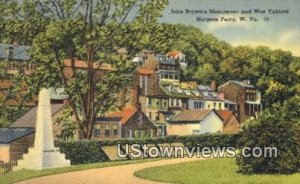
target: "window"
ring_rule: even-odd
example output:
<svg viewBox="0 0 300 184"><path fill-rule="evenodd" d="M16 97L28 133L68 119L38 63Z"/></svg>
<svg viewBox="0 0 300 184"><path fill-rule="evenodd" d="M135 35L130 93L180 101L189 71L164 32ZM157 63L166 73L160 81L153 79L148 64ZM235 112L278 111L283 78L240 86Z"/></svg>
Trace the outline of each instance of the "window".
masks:
<svg viewBox="0 0 300 184"><path fill-rule="evenodd" d="M106 125L105 134L106 138L107 137L110 135L109 126L110 125Z"/></svg>
<svg viewBox="0 0 300 184"><path fill-rule="evenodd" d="M157 122L159 119L159 113L157 111L155 119Z"/></svg>
<svg viewBox="0 0 300 184"><path fill-rule="evenodd" d="M167 100L164 101L164 106L167 106Z"/></svg>
<svg viewBox="0 0 300 184"><path fill-rule="evenodd" d="M153 130L151 129L149 130L147 130L147 137L152 138L153 136Z"/></svg>
<svg viewBox="0 0 300 184"><path fill-rule="evenodd" d="M177 75L175 75L175 79L178 80L179 80L179 76Z"/></svg>
<svg viewBox="0 0 300 184"><path fill-rule="evenodd" d="M199 135L200 134L200 130L193 130L193 135Z"/></svg>
<svg viewBox="0 0 300 184"><path fill-rule="evenodd" d="M219 106L219 110L223 109L222 108L222 104L220 103L218 103Z"/></svg>
<svg viewBox="0 0 300 184"><path fill-rule="evenodd" d="M216 102L213 103L214 108L216 108Z"/></svg>
<svg viewBox="0 0 300 184"><path fill-rule="evenodd" d="M138 130L135 130L135 138L142 138L142 131Z"/></svg>
<svg viewBox="0 0 300 184"><path fill-rule="evenodd" d="M118 134L118 126L116 125L114 125L114 136L117 136Z"/></svg>
<svg viewBox="0 0 300 184"><path fill-rule="evenodd" d="M152 102L152 98L148 98L148 105L151 106Z"/></svg>
<svg viewBox="0 0 300 184"><path fill-rule="evenodd" d="M96 138L100 137L100 129L99 128L95 128L94 127L93 132L94 137L98 137Z"/></svg>
<svg viewBox="0 0 300 184"><path fill-rule="evenodd" d="M126 138L130 138L131 140L132 136L132 130L127 130L126 133Z"/></svg>
<svg viewBox="0 0 300 184"><path fill-rule="evenodd" d="M152 120L152 112L149 112L148 115L149 119Z"/></svg>
<svg viewBox="0 0 300 184"><path fill-rule="evenodd" d="M106 129L105 131L105 135L107 138L110 134L110 133L109 129Z"/></svg>
<svg viewBox="0 0 300 184"><path fill-rule="evenodd" d="M211 106L209 105L211 104L208 104L208 108L209 110Z"/></svg>

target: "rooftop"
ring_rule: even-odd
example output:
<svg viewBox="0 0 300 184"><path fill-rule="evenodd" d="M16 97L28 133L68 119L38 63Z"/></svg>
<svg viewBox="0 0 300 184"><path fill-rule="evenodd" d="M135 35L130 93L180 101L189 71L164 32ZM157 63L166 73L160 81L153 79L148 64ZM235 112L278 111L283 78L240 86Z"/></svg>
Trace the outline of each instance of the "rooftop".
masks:
<svg viewBox="0 0 300 184"><path fill-rule="evenodd" d="M244 88L255 88L255 86L251 84L250 83L249 81L245 82L247 81L243 82L243 81L230 80L220 86L218 87L221 88L221 87L229 84L233 84L232 83L240 86Z"/></svg>
<svg viewBox="0 0 300 184"><path fill-rule="evenodd" d="M131 117L137 112L137 109L133 107L126 107L121 110L123 111L115 112L114 112L107 116L111 118L115 118L117 117L121 118L121 123L122 125L126 124Z"/></svg>
<svg viewBox="0 0 300 184"><path fill-rule="evenodd" d="M15 140L30 134L34 132L35 130L32 128L0 128L0 143L2 143L7 144Z"/></svg>
<svg viewBox="0 0 300 184"><path fill-rule="evenodd" d="M213 112L214 112L214 110L210 110L194 109L190 109L188 110L184 110L178 114L173 117L170 121L173 122L191 122L200 121L204 119L207 115Z"/></svg>
<svg viewBox="0 0 300 184"><path fill-rule="evenodd" d="M35 128L36 126L37 108L38 107L34 107L28 112L20 118L10 125L10 127L14 128L18 127L19 128ZM63 108L65 106L62 104L51 104L51 112L52 116L53 116Z"/></svg>
<svg viewBox="0 0 300 184"><path fill-rule="evenodd" d="M223 119L225 121L229 120L229 119L233 114L233 112L232 111L224 110L218 110L217 112Z"/></svg>
<svg viewBox="0 0 300 184"><path fill-rule="evenodd" d="M6 44L0 43L0 59L10 59L8 58L15 60L29 60L30 58L27 52L30 47L28 46L19 45L13 44ZM7 50L11 50L12 52L11 58L9 55L9 51Z"/></svg>

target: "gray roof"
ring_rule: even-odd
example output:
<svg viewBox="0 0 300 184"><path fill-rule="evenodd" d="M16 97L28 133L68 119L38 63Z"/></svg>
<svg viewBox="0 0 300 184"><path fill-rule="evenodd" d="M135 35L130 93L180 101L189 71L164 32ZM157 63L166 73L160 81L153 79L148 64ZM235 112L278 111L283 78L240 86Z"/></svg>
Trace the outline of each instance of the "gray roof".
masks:
<svg viewBox="0 0 300 184"><path fill-rule="evenodd" d="M9 143L15 140L30 134L34 132L36 130L32 128L0 128L0 143L8 144Z"/></svg>
<svg viewBox="0 0 300 184"><path fill-rule="evenodd" d="M98 123L109 122L118 122L123 118L119 117L99 117L95 118L95 120L96 122L94 123Z"/></svg>
<svg viewBox="0 0 300 184"><path fill-rule="evenodd" d="M227 99L224 99L224 102L228 104L237 104L237 103Z"/></svg>
<svg viewBox="0 0 300 184"><path fill-rule="evenodd" d="M198 89L201 91L214 91L208 86L202 85L198 85Z"/></svg>
<svg viewBox="0 0 300 184"><path fill-rule="evenodd" d="M10 125L10 127L27 128L35 128L36 126L37 108L38 107L34 107L28 112L20 118ZM53 116L61 110L64 106L63 104L51 104L51 110L52 116Z"/></svg>
<svg viewBox="0 0 300 184"><path fill-rule="evenodd" d="M68 99L68 96L65 92L64 88L55 88L57 89L53 88L49 88L48 90L50 94L50 98L53 100L61 100Z"/></svg>
<svg viewBox="0 0 300 184"><path fill-rule="evenodd" d="M8 49L12 49L13 53L12 54L11 59L18 60L29 60L30 58L27 52L30 47L28 46L17 45L9 44L1 44L0 42L0 59L9 59Z"/></svg>
<svg viewBox="0 0 300 184"><path fill-rule="evenodd" d="M233 83L238 85L244 88L255 88L254 85L245 83L245 82L233 80L230 80L220 86L219 87L220 89L223 85L224 86L228 84Z"/></svg>

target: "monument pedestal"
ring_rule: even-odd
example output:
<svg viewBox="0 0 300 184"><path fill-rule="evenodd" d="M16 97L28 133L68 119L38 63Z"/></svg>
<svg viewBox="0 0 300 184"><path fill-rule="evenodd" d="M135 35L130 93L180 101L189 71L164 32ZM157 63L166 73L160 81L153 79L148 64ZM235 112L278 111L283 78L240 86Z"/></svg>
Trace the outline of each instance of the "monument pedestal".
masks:
<svg viewBox="0 0 300 184"><path fill-rule="evenodd" d="M46 89L42 89L39 94L39 99L37 115L37 121L35 135L34 147L29 149L28 153L23 155L23 159L18 161L18 166L14 168L14 170L23 169L21 168L30 169L41 169L61 167L65 167L70 166L70 160L65 160L65 154L60 153L59 148L54 148L53 130L53 126L52 121L50 103L50 95Z"/></svg>

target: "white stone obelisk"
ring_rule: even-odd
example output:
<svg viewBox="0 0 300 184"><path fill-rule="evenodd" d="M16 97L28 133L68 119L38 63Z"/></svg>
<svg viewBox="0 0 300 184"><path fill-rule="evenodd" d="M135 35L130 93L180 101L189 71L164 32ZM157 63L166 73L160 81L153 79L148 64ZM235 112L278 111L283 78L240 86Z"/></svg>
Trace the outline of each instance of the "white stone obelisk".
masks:
<svg viewBox="0 0 300 184"><path fill-rule="evenodd" d="M29 149L28 153L23 155L23 159L18 161L18 165L16 168L16 170L23 168L30 169L43 169L48 168L65 167L70 166L70 161L65 159L65 155L59 152L59 148L54 148L53 129L53 124L51 115L50 98L49 92L45 89L42 89L39 93L39 97L37 113L37 117L35 135L34 147Z"/></svg>

